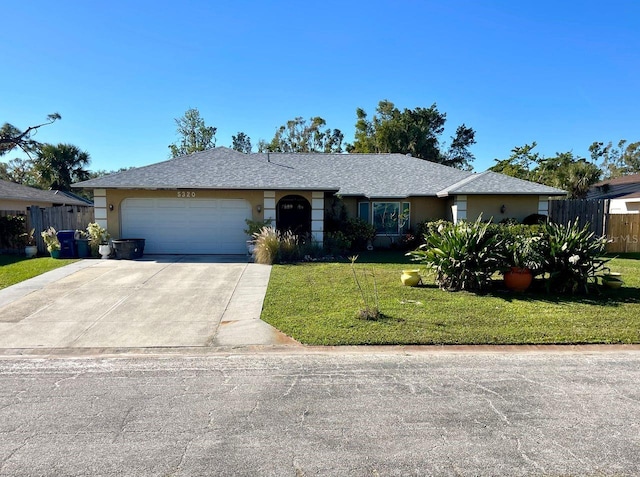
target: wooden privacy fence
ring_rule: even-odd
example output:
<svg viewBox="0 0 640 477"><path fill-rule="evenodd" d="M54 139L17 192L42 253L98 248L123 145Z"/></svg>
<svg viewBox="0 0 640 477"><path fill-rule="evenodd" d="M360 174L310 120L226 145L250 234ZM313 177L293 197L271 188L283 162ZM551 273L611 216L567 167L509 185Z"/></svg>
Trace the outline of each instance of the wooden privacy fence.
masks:
<svg viewBox="0 0 640 477"><path fill-rule="evenodd" d="M549 201L549 218L555 223L564 224L573 223L577 220L580 227L584 227L588 223L590 229L597 236L602 236L606 235L607 219L609 204L609 199L572 199L568 200L553 200Z"/></svg>
<svg viewBox="0 0 640 477"><path fill-rule="evenodd" d="M608 218L607 238L612 241L607 244L607 251L613 253L621 253L640 252L640 214L610 214Z"/></svg>
<svg viewBox="0 0 640 477"><path fill-rule="evenodd" d="M45 208L41 208L37 206L32 206L28 208L27 216L28 228L34 228L37 245L39 253L46 253L46 247L40 233L51 226L58 230L84 230L90 222L94 222L94 208L91 206L61 206Z"/></svg>

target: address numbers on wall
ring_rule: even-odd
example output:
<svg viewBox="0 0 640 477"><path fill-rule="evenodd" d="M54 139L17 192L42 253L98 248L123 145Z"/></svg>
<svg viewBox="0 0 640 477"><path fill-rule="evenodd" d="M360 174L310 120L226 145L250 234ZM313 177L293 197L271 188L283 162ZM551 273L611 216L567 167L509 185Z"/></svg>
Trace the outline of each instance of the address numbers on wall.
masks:
<svg viewBox="0 0 640 477"><path fill-rule="evenodd" d="M196 192L194 191L177 191L177 197L180 198L195 198L196 196Z"/></svg>

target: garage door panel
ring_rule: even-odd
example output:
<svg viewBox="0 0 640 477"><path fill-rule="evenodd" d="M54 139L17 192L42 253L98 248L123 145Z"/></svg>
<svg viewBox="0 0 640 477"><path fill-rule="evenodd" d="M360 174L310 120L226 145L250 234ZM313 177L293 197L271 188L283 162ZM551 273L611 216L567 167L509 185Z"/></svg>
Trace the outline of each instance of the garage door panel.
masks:
<svg viewBox="0 0 640 477"><path fill-rule="evenodd" d="M245 242L247 238L243 231L246 226L245 219L251 218L251 206L246 200L230 199L126 199L122 205L122 230L123 238L146 238L145 253L239 254L246 252Z"/></svg>

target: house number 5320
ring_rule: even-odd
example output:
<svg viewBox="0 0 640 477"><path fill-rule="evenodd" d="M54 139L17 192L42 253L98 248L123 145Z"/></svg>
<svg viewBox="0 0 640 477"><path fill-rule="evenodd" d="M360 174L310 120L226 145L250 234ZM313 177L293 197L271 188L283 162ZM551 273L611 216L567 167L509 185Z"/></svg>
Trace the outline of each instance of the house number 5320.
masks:
<svg viewBox="0 0 640 477"><path fill-rule="evenodd" d="M180 198L195 198L196 196L196 192L194 191L191 192L187 191L178 191L177 193L177 197Z"/></svg>

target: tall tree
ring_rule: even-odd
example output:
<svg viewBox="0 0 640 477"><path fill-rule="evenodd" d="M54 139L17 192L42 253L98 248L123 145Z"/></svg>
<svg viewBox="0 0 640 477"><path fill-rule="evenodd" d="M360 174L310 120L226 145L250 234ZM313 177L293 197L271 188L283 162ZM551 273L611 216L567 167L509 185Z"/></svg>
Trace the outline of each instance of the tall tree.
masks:
<svg viewBox="0 0 640 477"><path fill-rule="evenodd" d="M580 199L585 197L591 185L599 181L602 174L602 172L598 166L581 157L576 157L570 152L557 153L555 157L541 159L537 172L538 176L538 182L554 187L562 189L568 192L568 198L576 199Z"/></svg>
<svg viewBox="0 0 640 477"><path fill-rule="evenodd" d="M605 178L615 178L623 175L640 173L640 142L635 142L627 144L627 140L621 139L615 148L611 141L605 145L603 142L593 142L589 149L593 161L601 161L601 167L604 173Z"/></svg>
<svg viewBox="0 0 640 477"><path fill-rule="evenodd" d="M488 169L492 171L519 178L525 180L536 181L535 172L540 163L540 156L538 152L532 152L537 145L535 141L530 144L526 144L523 146L517 146L512 149L511 154L509 158L502 160L494 159L497 164Z"/></svg>
<svg viewBox="0 0 640 477"><path fill-rule="evenodd" d="M232 149L241 152L248 154L251 153L252 147L251 141L250 137L243 132L238 132L236 136L232 136Z"/></svg>
<svg viewBox="0 0 640 477"><path fill-rule="evenodd" d="M178 142L168 146L171 152L172 157L176 157L189 154L200 151L215 148L216 142L215 135L217 131L217 127L207 126L201 117L197 108L190 108L185 112L184 116L175 119L177 127L176 131L179 137Z"/></svg>
<svg viewBox="0 0 640 477"><path fill-rule="evenodd" d="M0 174L0 178L16 183L33 187L37 187L38 186L33 169L33 159L15 158L6 163L0 163L0 167L2 171Z"/></svg>
<svg viewBox="0 0 640 477"><path fill-rule="evenodd" d="M538 145L534 143L514 148L510 157L503 160L495 159L497 164L490 168L492 171L562 189L568 192L568 198L584 198L591 185L599 181L602 172L597 165L581 157L575 157L572 152L558 153L553 157L545 158L532 150Z"/></svg>
<svg viewBox="0 0 640 477"><path fill-rule="evenodd" d="M391 101L383 100L378 103L376 113L370 121L367 117L367 113L361 108L356 109L357 118L354 144L347 145L347 151L355 153L397 153L410 154L415 157L463 169L471 169L471 163L474 159L473 154L469 151L469 147L475 144L475 132L472 128L462 125L457 128L456 135L451 137L451 143L447 150L440 143L440 137L444 131L444 126L446 122L446 113L439 112L435 103L431 107L399 110Z"/></svg>
<svg viewBox="0 0 640 477"><path fill-rule="evenodd" d="M261 140L258 148L260 152L312 153L338 153L342 152L342 144L344 136L339 129L333 129L329 128L323 129L326 125L326 121L320 117L313 117L308 122L301 117L296 117L295 119L287 121L285 125L280 126L276 132L273 139L268 143Z"/></svg>
<svg viewBox="0 0 640 477"><path fill-rule="evenodd" d="M41 147L35 160L33 169L38 181L39 186L45 189L54 189L58 190L69 191L72 183L79 181L87 180L91 175L85 168L90 161L90 157L88 153L80 150L78 147L68 144L60 144L56 145L46 144Z"/></svg>
<svg viewBox="0 0 640 477"><path fill-rule="evenodd" d="M62 119L58 113L52 113L47 116L47 121L43 123L28 127L26 130L22 131L9 123L4 123L0 130L0 156L1 156L16 148L20 149L30 157L32 153L36 152L41 144L32 138L37 132L40 127L51 124L57 120Z"/></svg>

